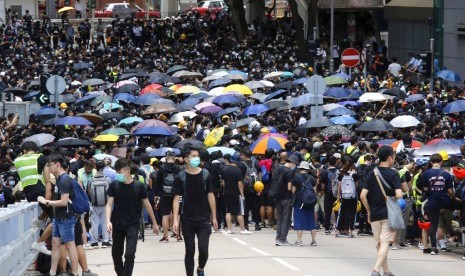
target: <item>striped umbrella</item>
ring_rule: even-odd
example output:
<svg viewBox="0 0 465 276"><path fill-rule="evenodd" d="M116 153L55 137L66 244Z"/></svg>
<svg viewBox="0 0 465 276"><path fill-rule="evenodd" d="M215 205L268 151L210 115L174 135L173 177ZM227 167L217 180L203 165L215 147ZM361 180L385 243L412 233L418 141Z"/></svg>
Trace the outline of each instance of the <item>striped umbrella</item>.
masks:
<svg viewBox="0 0 465 276"><path fill-rule="evenodd" d="M250 148L253 154L265 154L266 149L272 149L276 151L280 150L285 148L285 144L289 141L287 139L279 136L276 136L268 134L262 136L251 145Z"/></svg>

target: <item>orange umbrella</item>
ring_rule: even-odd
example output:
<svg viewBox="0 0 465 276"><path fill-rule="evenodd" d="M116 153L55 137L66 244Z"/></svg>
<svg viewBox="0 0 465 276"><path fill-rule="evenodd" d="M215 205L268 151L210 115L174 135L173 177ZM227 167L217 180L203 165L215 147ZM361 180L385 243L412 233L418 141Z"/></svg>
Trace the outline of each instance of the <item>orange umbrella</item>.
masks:
<svg viewBox="0 0 465 276"><path fill-rule="evenodd" d="M286 138L269 134L264 134L266 135L263 135L250 146L250 150L251 149L253 154L265 154L266 149L272 149L276 151L280 150L285 148L285 144L289 141Z"/></svg>
<svg viewBox="0 0 465 276"><path fill-rule="evenodd" d="M159 94L162 98L165 94L159 89L163 88L163 86L159 84L152 84L145 87L141 90L140 95L147 93L152 93ZM162 94L164 95L160 95L160 93Z"/></svg>
<svg viewBox="0 0 465 276"><path fill-rule="evenodd" d="M412 149L418 149L423 146L423 143L420 142L415 140L412 140ZM394 142L391 144L391 148L392 146L394 150L396 150L402 142L403 145L403 141L402 140L398 140Z"/></svg>

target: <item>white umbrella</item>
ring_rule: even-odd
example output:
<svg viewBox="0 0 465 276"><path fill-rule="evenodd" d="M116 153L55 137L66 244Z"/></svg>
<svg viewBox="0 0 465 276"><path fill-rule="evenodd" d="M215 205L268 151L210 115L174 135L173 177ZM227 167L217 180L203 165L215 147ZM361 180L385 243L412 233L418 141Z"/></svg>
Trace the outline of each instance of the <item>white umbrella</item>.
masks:
<svg viewBox="0 0 465 276"><path fill-rule="evenodd" d="M55 140L55 136L45 133L39 133L41 134L36 134L31 136L24 139L23 143L28 141L32 141L33 142L38 146L42 146L50 143L54 141Z"/></svg>
<svg viewBox="0 0 465 276"><path fill-rule="evenodd" d="M197 116L198 115L194 112L190 111L183 111L185 112L180 112L176 114L172 115L169 121L169 123L178 123L184 120L184 117L187 116L191 119Z"/></svg>
<svg viewBox="0 0 465 276"><path fill-rule="evenodd" d="M445 151L450 155L460 155L461 153L460 149L460 145L456 144L442 143L440 142L435 144L429 145L425 145L423 146L419 149L414 152L415 157L416 156L429 156L439 152L440 151Z"/></svg>
<svg viewBox="0 0 465 276"><path fill-rule="evenodd" d="M255 93L249 97L252 98L259 100L260 102L264 102L264 101L267 96L266 94L262 93Z"/></svg>
<svg viewBox="0 0 465 276"><path fill-rule="evenodd" d="M408 115L403 115L396 117L390 121L391 125L392 125L397 128L404 128L417 126L421 122L414 117L415 116Z"/></svg>
<svg viewBox="0 0 465 276"><path fill-rule="evenodd" d="M326 104L322 106L323 110L324 111L326 112L340 107L344 107L342 105L334 103L328 103L330 104Z"/></svg>
<svg viewBox="0 0 465 276"><path fill-rule="evenodd" d="M264 84L265 84L265 86L269 87L273 87L276 85L272 82L267 80L261 80L260 82Z"/></svg>
<svg viewBox="0 0 465 276"><path fill-rule="evenodd" d="M259 81L250 81L243 84L251 89L256 89L266 87L266 86L263 82Z"/></svg>
<svg viewBox="0 0 465 276"><path fill-rule="evenodd" d="M202 81L202 82L206 82L222 78L221 76L217 75L211 75L207 77L205 77Z"/></svg>
<svg viewBox="0 0 465 276"><path fill-rule="evenodd" d="M280 77L281 76L283 72L281 71L274 71L276 72L272 72L265 75L264 78L265 79L277 77Z"/></svg>
<svg viewBox="0 0 465 276"><path fill-rule="evenodd" d="M227 71L218 71L220 72L216 72L211 75L214 76L218 76L223 77L229 75L229 72Z"/></svg>
<svg viewBox="0 0 465 276"><path fill-rule="evenodd" d="M365 93L359 98L359 102L370 102L385 101L386 99L386 97L382 94L374 92L367 92L369 93Z"/></svg>
<svg viewBox="0 0 465 276"><path fill-rule="evenodd" d="M218 87L211 89L208 93L212 96L216 96L224 94L224 89L226 88L221 86L219 87Z"/></svg>

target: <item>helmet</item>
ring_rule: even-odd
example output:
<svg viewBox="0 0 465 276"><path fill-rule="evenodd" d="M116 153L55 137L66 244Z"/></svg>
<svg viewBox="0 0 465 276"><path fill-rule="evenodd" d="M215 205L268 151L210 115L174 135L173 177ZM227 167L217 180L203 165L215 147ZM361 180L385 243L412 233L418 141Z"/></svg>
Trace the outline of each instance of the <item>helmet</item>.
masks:
<svg viewBox="0 0 465 276"><path fill-rule="evenodd" d="M397 200L398 205L400 206L401 210L404 210L406 207L406 203L404 199L402 198L401 198Z"/></svg>
<svg viewBox="0 0 465 276"><path fill-rule="evenodd" d="M69 107L68 106L66 103L61 103L60 105L60 109L61 108L65 109Z"/></svg>
<svg viewBox="0 0 465 276"><path fill-rule="evenodd" d="M441 151L439 151L438 154L442 157L442 161L447 161L449 158L449 156L447 152L443 150Z"/></svg>
<svg viewBox="0 0 465 276"><path fill-rule="evenodd" d="M357 205L356 211L359 212L360 212L362 208L362 204L360 200L359 202L358 200Z"/></svg>
<svg viewBox="0 0 465 276"><path fill-rule="evenodd" d="M182 39L180 40L185 40L186 38L186 34L182 33L180 37Z"/></svg>
<svg viewBox="0 0 465 276"><path fill-rule="evenodd" d="M428 230L430 227L430 223L429 221L425 221L421 219L418 219L417 223L418 223L419 228L423 230Z"/></svg>
<svg viewBox="0 0 465 276"><path fill-rule="evenodd" d="M461 179L465 179L465 168L460 166L456 166L454 167L453 168L453 172L454 176L461 180Z"/></svg>
<svg viewBox="0 0 465 276"><path fill-rule="evenodd" d="M264 186L263 182L259 181L256 181L254 184L254 190L258 193L262 192L264 190Z"/></svg>
<svg viewBox="0 0 465 276"><path fill-rule="evenodd" d="M340 200L336 200L336 202L334 202L332 210L338 212L339 212L341 204L341 201Z"/></svg>

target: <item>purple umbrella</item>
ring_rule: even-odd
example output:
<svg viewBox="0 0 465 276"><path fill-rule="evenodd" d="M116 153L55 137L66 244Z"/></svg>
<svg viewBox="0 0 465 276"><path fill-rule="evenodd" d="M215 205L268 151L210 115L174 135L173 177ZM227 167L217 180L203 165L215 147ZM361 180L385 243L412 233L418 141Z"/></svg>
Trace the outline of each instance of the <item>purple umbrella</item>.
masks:
<svg viewBox="0 0 465 276"><path fill-rule="evenodd" d="M56 123L56 125L84 125L84 126L88 125L92 125L92 123L88 120L83 117L75 116L66 116L66 117L59 119Z"/></svg>
<svg viewBox="0 0 465 276"><path fill-rule="evenodd" d="M207 106L203 108L200 111L202 114L213 113L211 114L216 113L223 111L223 109L221 107L217 106Z"/></svg>

